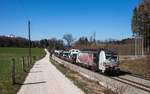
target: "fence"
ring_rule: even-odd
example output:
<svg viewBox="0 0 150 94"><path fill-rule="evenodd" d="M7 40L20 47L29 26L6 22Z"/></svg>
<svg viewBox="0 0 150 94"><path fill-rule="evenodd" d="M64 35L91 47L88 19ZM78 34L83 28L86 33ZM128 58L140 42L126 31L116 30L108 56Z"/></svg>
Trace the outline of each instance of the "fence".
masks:
<svg viewBox="0 0 150 94"><path fill-rule="evenodd" d="M27 65L27 67L30 67L33 63L34 62L36 61L36 56L34 56L30 59L34 59L33 60L33 62L31 62L29 60L29 56L26 57L22 56L21 61L21 66L19 66L23 68L21 68L23 72L26 72L25 67L25 65ZM15 74L15 60L16 59L12 58L11 63L11 76L13 86L15 83L16 85ZM25 62L25 60L26 58L27 60L26 59L27 62ZM26 64L24 63L28 63ZM32 60L31 60L31 61L32 61Z"/></svg>

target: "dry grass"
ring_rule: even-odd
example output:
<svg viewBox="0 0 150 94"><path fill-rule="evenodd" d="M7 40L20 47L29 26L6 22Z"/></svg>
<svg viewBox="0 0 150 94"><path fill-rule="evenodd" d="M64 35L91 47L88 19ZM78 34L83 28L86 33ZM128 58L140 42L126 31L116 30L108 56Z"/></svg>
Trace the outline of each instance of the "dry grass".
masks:
<svg viewBox="0 0 150 94"><path fill-rule="evenodd" d="M149 58L136 58L132 59L127 59L121 60L120 67L121 70L135 74L145 78L150 79L150 64L149 60L150 62Z"/></svg>
<svg viewBox="0 0 150 94"><path fill-rule="evenodd" d="M113 89L113 91L107 86L104 92L106 93L104 94L124 94L126 91L128 87L129 86L119 86L115 84L112 84L111 86Z"/></svg>

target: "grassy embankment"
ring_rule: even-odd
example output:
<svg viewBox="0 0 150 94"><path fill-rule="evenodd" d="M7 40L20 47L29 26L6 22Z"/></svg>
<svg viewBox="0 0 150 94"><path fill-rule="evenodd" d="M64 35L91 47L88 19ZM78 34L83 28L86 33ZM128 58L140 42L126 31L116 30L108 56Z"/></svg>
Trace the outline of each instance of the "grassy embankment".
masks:
<svg viewBox="0 0 150 94"><path fill-rule="evenodd" d="M121 70L135 74L145 78L150 79L150 62L147 61L150 61L146 59L148 58L126 58L122 60L121 59L120 68Z"/></svg>
<svg viewBox="0 0 150 94"><path fill-rule="evenodd" d="M18 85L23 83L30 69L32 68L33 64L33 62L31 66L30 64L30 67L27 67L27 58L25 58L25 68L26 72L24 72L22 71L21 62L21 57L24 56L28 56L28 48L0 48L0 94L17 94L15 93L19 90L20 86L21 85ZM16 70L15 68L16 77L15 75L16 80L17 84L18 82L20 84L13 85L12 86L11 77L11 59L14 58L15 58L15 64ZM32 56L36 56L36 60L40 59L42 55L43 57L45 53L44 50L44 49L37 48L33 48L31 49L32 55Z"/></svg>
<svg viewBox="0 0 150 94"><path fill-rule="evenodd" d="M97 81L95 81L88 79L85 77L76 72L69 69L60 64L55 61L51 59L52 64L55 65L58 70L60 70L60 72L61 72L68 78L79 88L85 92L85 94L104 94L105 92L105 88L103 86L99 85Z"/></svg>

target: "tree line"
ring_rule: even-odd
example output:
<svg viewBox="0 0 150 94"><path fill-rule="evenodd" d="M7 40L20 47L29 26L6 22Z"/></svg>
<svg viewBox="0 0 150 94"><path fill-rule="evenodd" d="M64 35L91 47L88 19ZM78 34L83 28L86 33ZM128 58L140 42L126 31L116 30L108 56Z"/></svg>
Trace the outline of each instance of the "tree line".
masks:
<svg viewBox="0 0 150 94"><path fill-rule="evenodd" d="M141 39L143 41L142 44L144 47L144 51L146 54L150 53L150 0L140 0L140 2L138 6L138 7L135 8L133 12L134 14L132 20L132 25L131 23L132 29L133 34L136 40L137 38L138 40Z"/></svg>
<svg viewBox="0 0 150 94"><path fill-rule="evenodd" d="M28 43L29 44L27 39L19 37L12 37L0 36L0 47L28 47Z"/></svg>
<svg viewBox="0 0 150 94"><path fill-rule="evenodd" d="M80 38L74 43L73 47L76 48L80 49L81 50L88 49L97 50L101 49L115 52L119 54L120 55L134 55L135 53L135 49L134 40L133 38L129 38L121 40L116 40L112 39L103 41L92 39L94 40L91 40L86 37L82 37Z"/></svg>
<svg viewBox="0 0 150 94"><path fill-rule="evenodd" d="M0 36L0 47L25 47L23 48L29 47L29 40L25 38L19 37L14 37ZM37 40L33 41L32 39L31 43L31 47L46 48L54 49L54 48L58 49L62 49L64 45L63 41L62 40L58 40L54 38L50 39L45 39Z"/></svg>
<svg viewBox="0 0 150 94"><path fill-rule="evenodd" d="M95 50L102 49L113 51L118 53L124 55L134 54L134 39L130 39L116 40L111 39L109 40L104 41L96 40L95 38L91 36L90 38L84 37L80 37L79 39L75 40L71 34L65 34L63 38L64 39L59 39L59 40L55 38L47 39L43 39L35 41L31 41L31 47L47 48L52 50L51 51L55 50L53 49L62 50L69 50L75 48L80 50L91 49ZM23 38L19 37L13 37L0 36L0 47L28 47L29 43L28 39ZM64 41L66 41L66 45L65 43Z"/></svg>

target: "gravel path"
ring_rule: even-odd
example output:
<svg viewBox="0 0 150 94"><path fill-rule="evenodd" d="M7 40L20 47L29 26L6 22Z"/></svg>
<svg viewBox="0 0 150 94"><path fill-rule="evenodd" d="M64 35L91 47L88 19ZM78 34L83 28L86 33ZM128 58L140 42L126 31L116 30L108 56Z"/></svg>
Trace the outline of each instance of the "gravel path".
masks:
<svg viewBox="0 0 150 94"><path fill-rule="evenodd" d="M30 72L21 88L17 94L85 94L78 88L69 80L60 72L53 66L49 60L49 52L46 50L45 50L47 54L44 58L36 62L32 69L31 68Z"/></svg>

